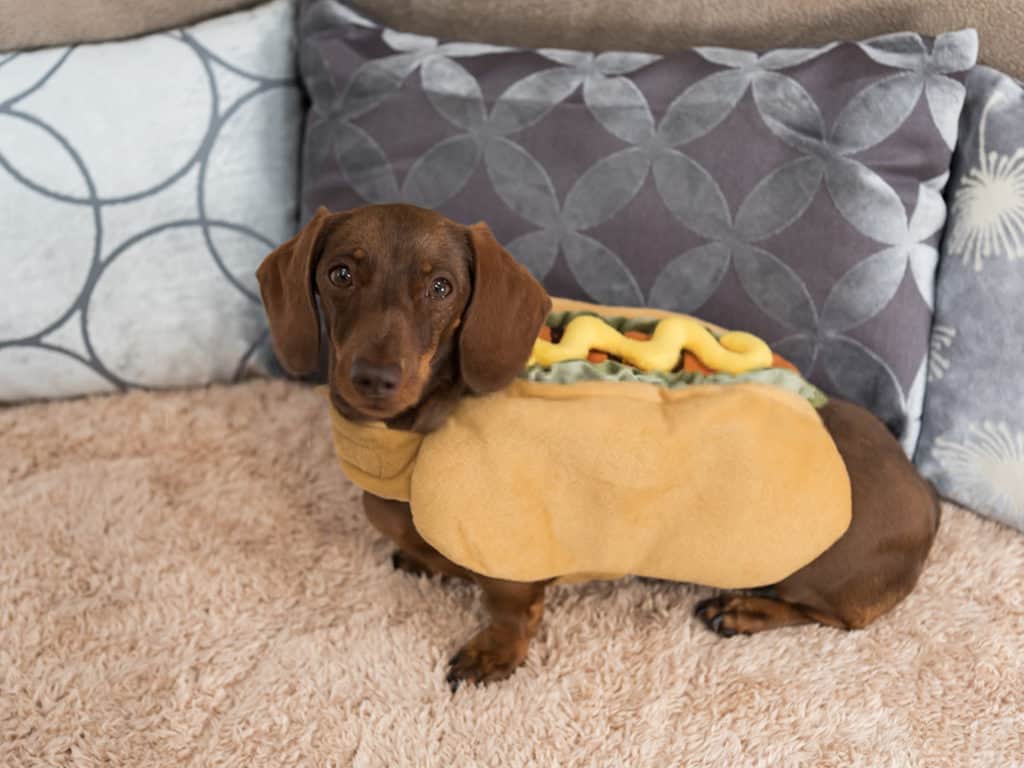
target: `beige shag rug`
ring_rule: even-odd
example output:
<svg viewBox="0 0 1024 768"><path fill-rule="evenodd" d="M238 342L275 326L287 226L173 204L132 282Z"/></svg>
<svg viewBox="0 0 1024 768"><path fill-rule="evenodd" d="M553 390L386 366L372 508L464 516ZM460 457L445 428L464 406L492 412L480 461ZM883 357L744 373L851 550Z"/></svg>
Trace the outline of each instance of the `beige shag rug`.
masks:
<svg viewBox="0 0 1024 768"><path fill-rule="evenodd" d="M444 683L444 662L484 617L474 590L393 572L389 545L370 530L332 457L322 400L309 390L276 381L186 393L140 394L0 410L0 766L542 766L971 766L1005 768L1024 763L1024 536L950 506L918 592L873 627L858 633L803 627L723 641L690 617L702 589L636 581L560 588L551 593L547 616L525 667L504 684L450 694Z"/></svg>

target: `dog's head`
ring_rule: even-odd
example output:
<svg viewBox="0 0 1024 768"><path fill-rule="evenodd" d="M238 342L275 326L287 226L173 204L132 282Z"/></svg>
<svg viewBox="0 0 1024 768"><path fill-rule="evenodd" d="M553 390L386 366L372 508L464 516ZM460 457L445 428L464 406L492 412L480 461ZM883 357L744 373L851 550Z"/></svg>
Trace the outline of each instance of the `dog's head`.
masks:
<svg viewBox="0 0 1024 768"><path fill-rule="evenodd" d="M327 382L335 405L347 418L383 420L397 427L427 431L437 427L462 392L485 393L506 387L523 367L551 303L543 288L499 244L485 224L462 226L432 211L408 205L375 205L333 214L322 207L298 235L272 252L259 267L257 275L275 349L283 366L294 375L305 376L318 371L323 343L328 361ZM320 313L328 338L320 339Z"/></svg>

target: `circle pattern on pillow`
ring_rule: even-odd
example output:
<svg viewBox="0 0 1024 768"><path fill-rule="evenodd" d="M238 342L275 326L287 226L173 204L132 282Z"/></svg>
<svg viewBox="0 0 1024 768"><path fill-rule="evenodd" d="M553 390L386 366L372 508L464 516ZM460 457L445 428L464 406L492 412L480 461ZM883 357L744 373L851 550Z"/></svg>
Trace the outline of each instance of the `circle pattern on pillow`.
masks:
<svg viewBox="0 0 1024 768"><path fill-rule="evenodd" d="M14 53L0 58L0 189L4 202L0 222L0 358L0 401L69 396L136 387L186 386L233 380L274 366L254 273L263 256L295 231L302 104L294 73L294 7L289 0L277 0L253 10L235 13L188 28L127 41Z"/></svg>

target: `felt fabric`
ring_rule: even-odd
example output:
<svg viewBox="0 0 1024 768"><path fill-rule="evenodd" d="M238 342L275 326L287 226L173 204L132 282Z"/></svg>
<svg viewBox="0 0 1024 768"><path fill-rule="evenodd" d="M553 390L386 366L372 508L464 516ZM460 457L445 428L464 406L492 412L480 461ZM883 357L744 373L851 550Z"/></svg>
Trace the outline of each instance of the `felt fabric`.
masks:
<svg viewBox="0 0 1024 768"><path fill-rule="evenodd" d="M738 373L770 367L773 359L772 351L760 338L744 332L731 332L717 338L697 320L685 317L670 318L658 323L647 338L637 339L622 334L601 318L590 315L580 315L566 325L561 339L555 343L538 338L528 364L550 365L569 360L585 359L592 349L613 355L646 371L670 372L677 366L681 350L691 351L705 364L716 370Z"/></svg>
<svg viewBox="0 0 1024 768"><path fill-rule="evenodd" d="M753 587L777 582L819 556L849 527L851 509L849 480L842 459L813 406L791 391L759 383L713 384L672 389L647 383L589 381L568 385L519 380L496 394L464 399L441 429L424 437L390 430L378 424L354 424L331 409L332 432L341 467L355 484L381 497L410 501L416 530L443 555L477 573L512 580L612 578L629 574L729 588Z"/></svg>
<svg viewBox="0 0 1024 768"><path fill-rule="evenodd" d="M346 476L360 488L382 498L405 501L411 498L411 477L424 436L418 433L388 429L384 424L377 422L364 424L352 422L344 418L331 406L331 431L337 457ZM326 388L321 387L319 391L326 396Z"/></svg>

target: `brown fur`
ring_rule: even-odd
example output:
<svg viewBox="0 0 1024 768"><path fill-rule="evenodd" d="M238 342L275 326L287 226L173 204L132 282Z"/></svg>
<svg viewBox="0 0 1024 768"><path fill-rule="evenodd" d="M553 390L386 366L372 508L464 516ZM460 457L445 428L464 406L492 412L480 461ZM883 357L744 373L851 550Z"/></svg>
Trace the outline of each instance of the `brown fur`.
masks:
<svg viewBox="0 0 1024 768"><path fill-rule="evenodd" d="M296 374L309 374L320 353L315 291L327 329L328 379L332 402L347 419L385 419L392 427L427 432L437 428L462 396L498 390L509 383L521 367L551 304L543 290L503 249L483 223L465 228L435 213L407 205L387 205L331 215L322 208L300 234L268 256L258 273L275 346L283 363ZM902 600L915 586L938 527L938 501L930 485L919 476L895 439L868 410L834 398L820 413L848 468L852 489L853 517L849 530L821 556L783 581L749 593L730 592L699 603L696 614L713 630L724 636L813 622L849 629L862 628ZM399 547L393 559L396 569L469 579L482 587L491 622L451 659L448 679L454 691L462 681L489 682L507 677L523 660L543 614L544 583L516 583L486 578L448 561L417 534L407 504L364 495L364 508L371 523ZM368 401L351 384L351 370L356 359L399 368L400 382L388 398ZM438 274L450 279L453 290L443 301L430 300L425 285ZM353 269L355 289L334 287L327 276L340 263Z"/></svg>

